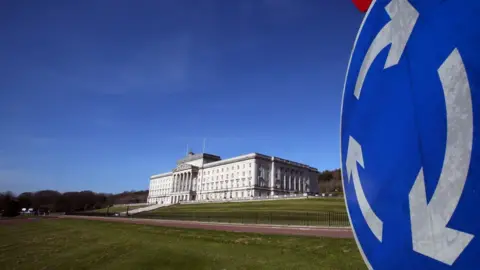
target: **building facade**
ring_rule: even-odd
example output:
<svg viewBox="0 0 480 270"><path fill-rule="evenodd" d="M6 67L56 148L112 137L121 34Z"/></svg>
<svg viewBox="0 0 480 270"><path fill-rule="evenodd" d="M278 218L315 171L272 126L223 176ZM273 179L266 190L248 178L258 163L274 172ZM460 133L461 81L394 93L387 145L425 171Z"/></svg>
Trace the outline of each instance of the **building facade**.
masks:
<svg viewBox="0 0 480 270"><path fill-rule="evenodd" d="M184 201L221 201L247 199L255 197L265 197L294 194L313 194L318 193L318 170L307 165L275 157L253 153L223 160L218 156L204 153L196 154L190 152L186 157L178 161L176 167L170 172L150 176L150 182L148 200L148 204L172 204Z"/></svg>

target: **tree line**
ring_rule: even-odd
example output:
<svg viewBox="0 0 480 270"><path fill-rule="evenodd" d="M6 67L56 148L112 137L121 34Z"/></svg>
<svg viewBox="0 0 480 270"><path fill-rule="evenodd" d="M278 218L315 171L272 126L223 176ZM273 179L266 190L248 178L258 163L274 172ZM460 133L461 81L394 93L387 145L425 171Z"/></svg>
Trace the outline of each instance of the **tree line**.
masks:
<svg viewBox="0 0 480 270"><path fill-rule="evenodd" d="M320 173L318 179L320 193L327 193L334 192L341 193L343 192L342 179L341 171L340 169L336 169L334 170L325 170L321 172Z"/></svg>
<svg viewBox="0 0 480 270"><path fill-rule="evenodd" d="M0 210L4 216L11 216L21 211L22 208L38 210L49 212L67 212L93 210L107 207L116 204L139 203L145 203L148 195L148 191L126 191L122 193L116 194L96 193L92 191L68 192L63 193L53 190L42 190L35 192L25 192L18 195L18 196L11 192L0 193Z"/></svg>

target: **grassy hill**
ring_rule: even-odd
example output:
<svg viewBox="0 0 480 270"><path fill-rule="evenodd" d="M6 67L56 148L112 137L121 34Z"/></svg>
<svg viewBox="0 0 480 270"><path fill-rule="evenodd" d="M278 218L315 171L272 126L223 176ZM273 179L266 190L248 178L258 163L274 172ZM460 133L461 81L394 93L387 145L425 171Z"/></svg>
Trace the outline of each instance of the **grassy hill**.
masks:
<svg viewBox="0 0 480 270"><path fill-rule="evenodd" d="M261 201L236 202L216 203L191 204L175 205L157 209L149 213L178 212L176 213L195 212L233 212L238 211L261 212L322 212L326 211L333 212L345 212L346 210L343 198L313 198L309 199L289 199L283 200Z"/></svg>
<svg viewBox="0 0 480 270"><path fill-rule="evenodd" d="M263 201L235 202L175 205L161 208L148 212L144 212L134 215L136 217L184 220L213 221L220 222L245 223L255 223L305 225L349 226L344 200L339 198L312 198L310 199L295 199L285 200Z"/></svg>

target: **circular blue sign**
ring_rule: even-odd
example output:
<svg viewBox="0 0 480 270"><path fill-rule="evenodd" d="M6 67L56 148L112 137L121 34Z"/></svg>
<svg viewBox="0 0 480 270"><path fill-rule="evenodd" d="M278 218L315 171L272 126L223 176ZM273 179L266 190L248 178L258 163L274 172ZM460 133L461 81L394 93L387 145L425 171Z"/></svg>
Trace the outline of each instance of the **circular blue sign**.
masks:
<svg viewBox="0 0 480 270"><path fill-rule="evenodd" d="M480 202L480 0L378 0L373 2L362 23L352 52L344 88L341 121L341 158L345 201L357 244L367 265L374 269L476 269L480 267L480 215L476 214Z"/></svg>

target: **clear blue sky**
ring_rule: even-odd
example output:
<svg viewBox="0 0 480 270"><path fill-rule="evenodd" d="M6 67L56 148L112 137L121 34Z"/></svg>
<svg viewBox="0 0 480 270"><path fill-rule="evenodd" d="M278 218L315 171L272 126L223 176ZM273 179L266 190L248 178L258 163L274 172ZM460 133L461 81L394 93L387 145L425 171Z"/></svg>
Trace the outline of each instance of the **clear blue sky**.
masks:
<svg viewBox="0 0 480 270"><path fill-rule="evenodd" d="M11 190L15 192L55 189L62 191L87 190L102 192L147 189L150 175L168 171L175 167L175 161L185 155L187 143L195 153L201 151L203 138L207 138L206 151L227 158L252 152L259 152L309 164L321 170L339 168L339 127L341 96L345 74L352 45L363 16L349 0L189 0L129 1L116 0L56 1L11 1L2 1L0 12L0 157L0 191Z"/></svg>

